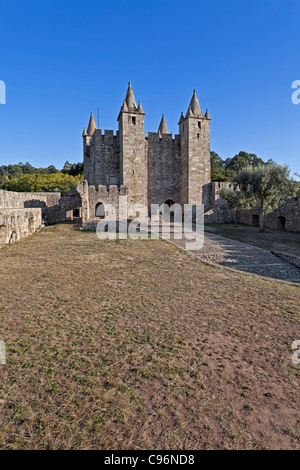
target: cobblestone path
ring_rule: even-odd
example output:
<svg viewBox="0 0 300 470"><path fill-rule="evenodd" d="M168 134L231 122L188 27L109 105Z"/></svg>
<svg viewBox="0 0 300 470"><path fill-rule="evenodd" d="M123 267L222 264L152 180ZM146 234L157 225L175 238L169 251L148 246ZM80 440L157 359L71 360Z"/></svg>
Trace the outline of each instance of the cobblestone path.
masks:
<svg viewBox="0 0 300 470"><path fill-rule="evenodd" d="M203 248L199 250L187 251L200 260L217 264L224 267L232 268L237 270L262 276L291 282L300 283L300 269L285 261L279 258L273 254L263 249L219 236L211 233L205 232ZM181 248L186 249L186 240L176 240L171 233L171 241Z"/></svg>

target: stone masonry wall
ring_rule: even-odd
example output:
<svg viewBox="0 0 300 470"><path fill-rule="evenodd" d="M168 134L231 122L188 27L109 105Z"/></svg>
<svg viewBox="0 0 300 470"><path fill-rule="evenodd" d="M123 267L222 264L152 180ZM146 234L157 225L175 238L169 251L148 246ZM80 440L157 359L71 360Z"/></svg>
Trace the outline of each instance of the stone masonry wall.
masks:
<svg viewBox="0 0 300 470"><path fill-rule="evenodd" d="M30 192L14 192L10 191L0 190L0 210L3 208L13 208L36 207L48 207L57 204L61 196L59 192L48 193Z"/></svg>
<svg viewBox="0 0 300 470"><path fill-rule="evenodd" d="M229 188L233 186L231 183L223 182L214 182L209 185L211 187L207 190L209 193L210 202L211 206L209 210L205 212L205 223L213 224L226 223L230 223L234 221L232 209L230 210L227 203L221 198L219 193L222 188Z"/></svg>
<svg viewBox="0 0 300 470"><path fill-rule="evenodd" d="M300 231L300 197L286 199L281 201L277 209L265 215L265 226L270 228L277 229L284 229L288 231L295 232ZM257 225L259 213L259 206L258 206L250 210L244 211L238 211L238 222L250 225Z"/></svg>
<svg viewBox="0 0 300 470"><path fill-rule="evenodd" d="M85 178L89 183L91 185L99 184L103 185L107 185L111 184L112 178L115 178L114 184L120 185L121 181L120 166L120 145L118 133L115 136L112 130L105 130L103 135L100 129L96 129L90 141L89 150L84 156L84 164Z"/></svg>
<svg viewBox="0 0 300 470"><path fill-rule="evenodd" d="M100 220L99 213L96 214L97 207L102 203L104 207L103 209L105 214L108 215L108 210L107 205L113 205L116 211L116 218L119 218L119 196L128 196L128 189L124 186L120 186L120 191L116 185L110 186L108 190L105 185L89 186L86 180L78 185L77 186L77 190L80 195L82 204L82 229L88 229L92 222Z"/></svg>
<svg viewBox="0 0 300 470"><path fill-rule="evenodd" d="M36 231L41 228L42 223L41 212L41 208L20 208L14 209L2 208L0 211L0 245L3 245L14 242Z"/></svg>
<svg viewBox="0 0 300 470"><path fill-rule="evenodd" d="M148 158L148 207L150 211L151 204L162 204L171 199L174 203L180 203L180 139L178 134L173 140L172 134L163 134L161 139L157 133L149 133L147 140L148 144L147 148Z"/></svg>
<svg viewBox="0 0 300 470"><path fill-rule="evenodd" d="M129 188L129 204L141 204L147 208L148 203L147 199L148 193L147 185L148 177L148 168L146 154L146 143L144 127L144 114L136 112L125 112L121 111L119 118L120 152L120 164L122 168L121 184Z"/></svg>
<svg viewBox="0 0 300 470"><path fill-rule="evenodd" d="M187 117L179 124L180 140L181 162L181 204L204 204L205 208L208 208L210 204L208 186L211 182L210 167L210 121L203 117Z"/></svg>
<svg viewBox="0 0 300 470"><path fill-rule="evenodd" d="M81 215L82 199L80 193L80 189L83 183L79 183L76 187L69 191L67 195L61 197L58 203L50 207L46 207L42 208L42 220L44 225L51 225L60 222L73 219L73 211L78 208L79 212L79 218Z"/></svg>

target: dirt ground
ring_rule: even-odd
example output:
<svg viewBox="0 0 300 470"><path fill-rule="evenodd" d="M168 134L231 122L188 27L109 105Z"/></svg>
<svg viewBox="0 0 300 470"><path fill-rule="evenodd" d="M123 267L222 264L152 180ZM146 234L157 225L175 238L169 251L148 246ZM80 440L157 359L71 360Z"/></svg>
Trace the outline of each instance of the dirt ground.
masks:
<svg viewBox="0 0 300 470"><path fill-rule="evenodd" d="M120 241L99 241L94 233L77 231L68 223L45 228L28 238L0 250L0 339L6 343L7 364L0 366L0 449L299 449L299 366L292 364L292 343L299 339L299 287L281 282L261 279L206 265L168 242L160 240Z"/></svg>
<svg viewBox="0 0 300 470"><path fill-rule="evenodd" d="M207 226L213 228L214 233L221 236L259 247L271 251L290 253L296 255L300 255L300 232L289 232L282 230L277 230L266 228L266 233L260 233L258 227L252 227L243 225L239 225L235 228L233 224L210 224Z"/></svg>

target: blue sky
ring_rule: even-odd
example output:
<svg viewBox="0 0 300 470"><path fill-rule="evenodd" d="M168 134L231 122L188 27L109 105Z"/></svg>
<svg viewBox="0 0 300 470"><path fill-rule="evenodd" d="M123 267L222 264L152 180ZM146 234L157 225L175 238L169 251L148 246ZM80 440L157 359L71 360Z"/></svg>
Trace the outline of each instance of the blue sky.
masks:
<svg viewBox="0 0 300 470"><path fill-rule="evenodd" d="M141 100L146 115L145 131L156 131L163 112L170 131L177 134L180 111L186 111L195 88L203 111L208 107L212 118L211 148L223 158L232 157L241 150L252 152L265 159L272 158L280 164L288 163L292 170L300 172L300 105L291 104L292 82L300 79L300 0L245 0L151 1L136 0L98 1L54 0L47 2L29 0L8 2L0 1L0 79L6 82L7 104L0 106L0 165L28 161L35 166L47 166L51 164L61 168L66 160L73 162L82 161L82 129L87 126L90 112L100 107L100 128L117 130L117 116L127 89L127 82L131 81L136 100Z"/></svg>

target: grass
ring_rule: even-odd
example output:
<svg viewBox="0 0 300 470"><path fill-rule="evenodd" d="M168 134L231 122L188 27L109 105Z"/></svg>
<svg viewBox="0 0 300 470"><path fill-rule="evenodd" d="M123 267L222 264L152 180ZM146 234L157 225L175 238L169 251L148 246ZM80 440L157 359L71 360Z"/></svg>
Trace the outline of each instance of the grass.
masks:
<svg viewBox="0 0 300 470"><path fill-rule="evenodd" d="M297 386L300 368L292 365L291 343L298 338L296 334L299 323L299 287L248 276L205 265L172 245L160 240L141 240L99 241L94 233L77 231L67 223L45 228L41 232L0 250L0 339L5 341L7 365L0 365L0 449L294 449L299 448L299 416Z"/></svg>
<svg viewBox="0 0 300 470"><path fill-rule="evenodd" d="M260 233L258 227L253 227L241 224L236 227L232 224L207 224L208 227L212 227L217 235L218 235L252 245L271 251L275 251L284 252L289 254L300 255L300 232L287 232L282 230L278 230L266 228L266 233Z"/></svg>

